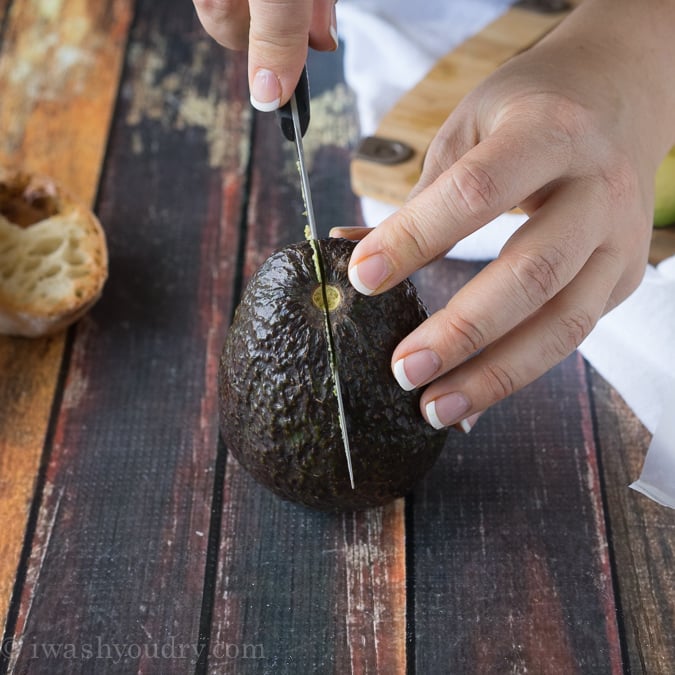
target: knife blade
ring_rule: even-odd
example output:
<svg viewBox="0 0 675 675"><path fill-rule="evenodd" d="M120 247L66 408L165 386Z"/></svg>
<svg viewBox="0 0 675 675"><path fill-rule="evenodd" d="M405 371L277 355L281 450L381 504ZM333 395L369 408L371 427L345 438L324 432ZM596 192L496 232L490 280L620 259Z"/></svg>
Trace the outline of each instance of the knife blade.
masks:
<svg viewBox="0 0 675 675"><path fill-rule="evenodd" d="M337 352L332 330L325 285L324 265L321 255L308 173L305 160L303 137L309 123L309 90L306 66L304 66L297 86L288 103L277 112L283 134L289 140L294 141L296 150L303 198L305 205L312 247L318 261L317 274L323 293L324 317L330 365L333 376L334 390L338 407L338 416L351 488L355 488L348 429L338 365Z"/></svg>

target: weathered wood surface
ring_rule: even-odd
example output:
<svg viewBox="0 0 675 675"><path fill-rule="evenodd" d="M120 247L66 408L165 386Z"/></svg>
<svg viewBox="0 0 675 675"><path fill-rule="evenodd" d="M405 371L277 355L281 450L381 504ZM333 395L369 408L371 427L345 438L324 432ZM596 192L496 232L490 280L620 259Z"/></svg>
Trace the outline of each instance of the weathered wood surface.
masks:
<svg viewBox="0 0 675 675"><path fill-rule="evenodd" d="M133 4L131 0L84 4L75 0L65 0L60 3L13 2L9 15L1 12L11 6L0 2L0 164L25 166L31 170L49 174L65 185L83 202L92 204L96 192ZM18 565L63 353L65 335L61 334L44 340L0 339L0 510L3 526L0 530L0 625L4 628L13 584Z"/></svg>
<svg viewBox="0 0 675 675"><path fill-rule="evenodd" d="M675 517L671 511L659 506L640 494L625 488L639 476L650 435L616 392L596 372L589 368L596 420L596 434L602 457L602 472L612 556L616 571L618 592L630 673L672 673L675 662Z"/></svg>
<svg viewBox="0 0 675 675"><path fill-rule="evenodd" d="M438 672L637 673L670 675L675 657L675 581L672 571L675 531L671 514L626 489L637 475L649 438L611 389L593 373L590 386L582 360L575 354L534 385L487 413L467 439L454 432L438 465L410 498L368 513L340 516L315 513L279 500L252 482L218 442L215 385L220 344L244 283L273 248L301 238L305 221L292 145L282 141L273 116L249 113L244 58L222 51L202 33L189 2L138 0L116 107L114 76L106 80L110 96L93 116L115 115L105 158L91 169L89 199L98 191L97 210L108 232L112 275L102 300L71 334L60 378L63 337L38 342L11 340L0 344L0 440L0 503L0 539L13 530L15 563L0 562L8 598L16 581L0 664L0 673L171 673ZM358 134L354 105L332 54L311 56L313 112L306 148L320 229L361 222L347 169ZM119 2L26 3L13 0L0 47L0 67L17 52L14 21L34 5L103 13L128 26L130 5ZM436 307L479 268L474 264L440 261L415 278L429 304ZM66 137L82 142L81 130L65 126L60 140L67 178L84 191ZM24 513L16 527L5 524L18 513L3 497L24 488ZM34 487L38 491L18 574L14 577ZM22 122L3 116L4 97L0 99L0 121L20 129ZM126 38L112 30L119 55Z"/></svg>
<svg viewBox="0 0 675 675"><path fill-rule="evenodd" d="M229 210L238 213L247 139L243 70L236 57L230 58L200 31L191 3L158 3L139 1L98 201L98 212L108 234L111 275L101 302L78 328L64 385L63 398L49 447L41 502L16 617L16 639L9 666L19 672L92 672L85 650L100 648L94 672L189 671L197 661L217 440L215 397L215 368L236 271L237 221L223 216ZM57 645L58 656L46 654L43 645ZM153 647L171 658L153 659ZM68 644L76 654L68 660Z"/></svg>
<svg viewBox="0 0 675 675"><path fill-rule="evenodd" d="M598 463L583 363L576 354L530 386L487 412L468 436L453 435L437 465L412 498L412 569L408 570L414 581L414 621L416 673L454 672L621 673L621 653L599 482ZM443 305L455 289L479 269L478 265L441 260L416 275L417 284L432 309ZM439 626L452 638L439 640Z"/></svg>

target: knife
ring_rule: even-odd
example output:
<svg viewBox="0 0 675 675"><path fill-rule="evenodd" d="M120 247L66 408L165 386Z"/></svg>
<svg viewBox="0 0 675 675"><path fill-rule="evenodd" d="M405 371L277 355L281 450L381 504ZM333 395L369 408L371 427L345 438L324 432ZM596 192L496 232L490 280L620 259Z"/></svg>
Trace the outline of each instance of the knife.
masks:
<svg viewBox="0 0 675 675"><path fill-rule="evenodd" d="M312 247L318 260L317 276L322 288L324 304L324 316L330 364L334 382L334 389L337 401L339 421L351 487L355 489L350 447L346 417L338 368L337 351L332 331L325 286L324 265L321 256L308 174L306 166L302 139L308 127L310 117L309 88L306 65L304 66L297 85L288 103L277 111L282 132L287 140L294 141L297 155L301 184L301 188L305 204Z"/></svg>

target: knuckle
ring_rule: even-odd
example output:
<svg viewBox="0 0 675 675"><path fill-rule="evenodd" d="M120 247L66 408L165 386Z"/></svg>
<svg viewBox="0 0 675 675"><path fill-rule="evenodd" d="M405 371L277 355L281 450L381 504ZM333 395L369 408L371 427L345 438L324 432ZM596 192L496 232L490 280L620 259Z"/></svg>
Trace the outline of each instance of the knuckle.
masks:
<svg viewBox="0 0 675 675"><path fill-rule="evenodd" d="M394 259L400 259L404 257L409 261L417 266L421 266L433 258L436 254L432 247L430 242L424 233L424 229L418 225L414 217L407 216L400 219L396 231L385 243L386 248L390 250Z"/></svg>
<svg viewBox="0 0 675 675"><path fill-rule="evenodd" d="M552 245L544 252L536 252L520 253L508 256L506 262L518 289L526 299L531 309L537 309L552 297L561 288L559 271L564 261L564 253Z"/></svg>
<svg viewBox="0 0 675 675"><path fill-rule="evenodd" d="M515 376L511 374L507 368L494 361L488 361L482 365L480 373L480 380L482 390L486 391L491 401L495 402L506 398L515 392L517 388Z"/></svg>
<svg viewBox="0 0 675 675"><path fill-rule="evenodd" d="M604 198L610 209L622 209L623 205L634 202L640 191L640 182L634 159L601 134L593 131L598 129L598 123L591 110L576 101L563 97L556 97L554 111L550 117L550 131L558 142L575 154L588 154L588 138L595 135L594 150L595 160L592 165L592 175L598 177L600 182L599 198ZM579 151L582 144L587 151Z"/></svg>
<svg viewBox="0 0 675 675"><path fill-rule="evenodd" d="M578 307L562 315L558 316L552 327L552 353L553 359L557 362L563 359L573 352L590 333L595 324L594 318L583 308Z"/></svg>
<svg viewBox="0 0 675 675"><path fill-rule="evenodd" d="M558 152L566 151L570 160L581 143L587 143L589 134L594 124L592 110L578 101L566 95L549 91L541 91L513 103L514 108L512 112L518 115L522 119L530 122L539 134L544 134L550 145L554 146Z"/></svg>
<svg viewBox="0 0 675 675"><path fill-rule="evenodd" d="M222 24L228 23L240 15L241 2L238 0L193 0L195 6L200 13L205 16L215 23Z"/></svg>
<svg viewBox="0 0 675 675"><path fill-rule="evenodd" d="M638 288L644 277L647 261L648 251L646 256L636 257L636 263L628 266L625 268L621 278L615 287L614 291L620 294L620 301L626 298Z"/></svg>
<svg viewBox="0 0 675 675"><path fill-rule="evenodd" d="M287 31L272 33L266 31L262 29L251 27L249 38L249 45L251 45L261 54L267 59L283 60L283 56L287 51L298 47L298 36L295 32Z"/></svg>
<svg viewBox="0 0 675 675"><path fill-rule="evenodd" d="M281 58L282 62L288 59L286 51L290 49L296 50L302 48L306 50L309 33L311 15L302 10L298 10L298 5L291 0L275 0L274 2L262 3L256 13L251 15L251 21L249 42L263 53Z"/></svg>
<svg viewBox="0 0 675 675"><path fill-rule="evenodd" d="M578 102L565 96L555 96L550 102L548 120L550 133L560 142L569 147L576 146L578 139L585 139L592 123L589 110Z"/></svg>
<svg viewBox="0 0 675 675"><path fill-rule="evenodd" d="M453 352L459 351L463 356L468 356L477 352L485 346L485 337L483 332L478 325L474 322L458 316L449 316L447 310L445 310L445 328L444 332L449 342L451 342Z"/></svg>
<svg viewBox="0 0 675 675"><path fill-rule="evenodd" d="M623 249L605 244L596 251L596 255L604 256L608 262L613 268L621 270L619 277L611 291L603 312L607 312L616 306L638 288L644 277L645 270L648 260L651 237L637 237L629 241L627 248ZM651 233L652 226L651 221L648 226Z"/></svg>
<svg viewBox="0 0 675 675"><path fill-rule="evenodd" d="M468 143L463 142L463 139L454 133L450 133L442 127L438 132L433 142L429 147L423 161L423 173L430 173L435 176L439 176L453 164L463 153L467 149Z"/></svg>
<svg viewBox="0 0 675 675"><path fill-rule="evenodd" d="M601 166L600 176L602 180L603 192L609 206L615 208L620 205L632 203L639 192L639 182L637 174L633 164L628 158L616 152L610 163L603 165L611 167L603 171Z"/></svg>
<svg viewBox="0 0 675 675"><path fill-rule="evenodd" d="M248 40L248 13L247 6L238 0L193 0L198 15L206 31L223 46L231 49L242 50L246 47Z"/></svg>
<svg viewBox="0 0 675 675"><path fill-rule="evenodd" d="M475 162L464 161L455 165L449 171L450 181L444 181L445 189L441 192L449 209L466 213L472 217L479 218L495 203L499 196L499 192L489 172Z"/></svg>

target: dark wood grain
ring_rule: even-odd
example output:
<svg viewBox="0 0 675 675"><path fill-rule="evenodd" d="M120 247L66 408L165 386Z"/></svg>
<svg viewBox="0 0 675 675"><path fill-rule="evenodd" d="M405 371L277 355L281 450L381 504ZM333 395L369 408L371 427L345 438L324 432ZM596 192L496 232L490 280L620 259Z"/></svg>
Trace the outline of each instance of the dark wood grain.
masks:
<svg viewBox="0 0 675 675"><path fill-rule="evenodd" d="M439 463L410 498L370 512L337 516L321 514L282 501L253 482L218 441L216 375L220 345L244 282L274 248L302 238L305 222L293 147L282 140L273 115L250 114L244 58L222 51L200 28L190 2L139 0L131 40L125 52L132 0L40 2L0 1L0 162L29 156L33 168L56 174L86 201L98 193L97 210L109 235L111 278L100 304L65 338L0 341L0 616L13 598L0 659L0 673L346 673L636 673L670 675L675 661L675 530L671 514L625 487L638 476L650 436L612 389L575 354L540 380L485 414L468 438L453 432ZM306 147L321 235L334 225L363 224L359 208L349 186L349 159L358 136L354 99L342 83L339 54L311 55L312 115ZM442 261L414 277L426 300L435 308L480 268L479 264ZM56 73L49 30L87 54L86 67ZM27 63L33 87L11 76ZM113 107L123 53L126 58L118 105ZM57 30L39 13L54 11ZM65 85L55 99L53 82Z"/></svg>
<svg viewBox="0 0 675 675"><path fill-rule="evenodd" d="M658 505L628 487L640 474L651 436L612 387L592 369L590 369L596 424L596 434L601 451L602 465L612 549L618 574L617 582L630 670L633 674L656 675L671 675L675 662L675 530L674 512Z"/></svg>
<svg viewBox="0 0 675 675"><path fill-rule="evenodd" d="M231 291L236 273L237 221L228 215L239 211L246 165L246 115L243 70L239 57L230 57L201 31L190 3L139 2L97 207L108 231L111 276L102 300L77 331L44 481L44 489L18 613L12 664L18 672L190 672L197 659L217 442L215 371L225 318L231 313ZM57 655L45 653L45 645L56 645Z"/></svg>
<svg viewBox="0 0 675 675"><path fill-rule="evenodd" d="M80 2L65 0L57 5L14 2L8 15L2 14L11 4L0 2L0 165L18 165L51 175L88 205L93 202L104 152L133 5L132 0L121 0L84 7ZM0 530L0 626L4 628L28 520L64 349L64 333L50 338L31 340L0 337L0 510L3 526Z"/></svg>
<svg viewBox="0 0 675 675"><path fill-rule="evenodd" d="M620 673L622 669L619 637L589 405L581 359L575 354L541 379L485 413L469 436L453 432L442 456L429 477L414 494L411 536L413 551L415 662L417 672L490 673L494 672L579 673ZM417 275L418 287L432 308L444 304L451 292L478 270L478 266L443 260Z"/></svg>

